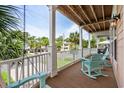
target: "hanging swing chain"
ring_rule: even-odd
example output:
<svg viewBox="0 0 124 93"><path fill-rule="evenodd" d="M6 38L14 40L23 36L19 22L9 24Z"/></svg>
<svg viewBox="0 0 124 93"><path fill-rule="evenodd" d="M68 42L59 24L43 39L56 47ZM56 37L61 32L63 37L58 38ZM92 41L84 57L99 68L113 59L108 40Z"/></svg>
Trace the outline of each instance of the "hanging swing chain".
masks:
<svg viewBox="0 0 124 93"><path fill-rule="evenodd" d="M26 36L25 37L26 24L26 6L24 4L24 9L23 22L23 28L24 34L23 32L24 38L24 43L23 48L24 46L23 51L23 61L21 63L21 71L22 72L23 69L22 68L24 65L24 63L25 57L29 59L29 61L28 59L29 63L32 63L30 64L34 67L33 68L35 68L37 74L38 72L40 74L36 67L37 66L34 66L33 61L31 61L29 57L26 55L25 54L25 46L26 40L25 42ZM22 75L22 73L21 73L20 74L19 82L20 82Z"/></svg>
<svg viewBox="0 0 124 93"><path fill-rule="evenodd" d="M20 72L23 72L22 71L23 69L22 68L24 67L24 63L25 51L25 6L24 4L23 13L23 36L24 38L23 43L24 41L23 46L23 58L21 64L21 68ZM22 73L20 73L20 75L19 82L21 80L22 74Z"/></svg>

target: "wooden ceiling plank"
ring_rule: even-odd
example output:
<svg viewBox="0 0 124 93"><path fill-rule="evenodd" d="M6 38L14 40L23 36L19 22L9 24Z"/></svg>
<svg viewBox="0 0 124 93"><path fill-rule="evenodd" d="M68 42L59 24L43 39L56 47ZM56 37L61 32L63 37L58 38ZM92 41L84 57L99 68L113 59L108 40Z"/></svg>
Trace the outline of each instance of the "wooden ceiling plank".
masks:
<svg viewBox="0 0 124 93"><path fill-rule="evenodd" d="M90 5L90 7L94 17L95 17L96 22L98 22L98 19L97 18L94 10L92 5ZM101 30L100 24L98 23L99 29Z"/></svg>
<svg viewBox="0 0 124 93"><path fill-rule="evenodd" d="M79 7L81 10L81 11L85 16L90 23L92 23L88 16L84 10L81 6L80 4ZM91 26L94 28L95 32L96 30L96 29L94 25Z"/></svg>

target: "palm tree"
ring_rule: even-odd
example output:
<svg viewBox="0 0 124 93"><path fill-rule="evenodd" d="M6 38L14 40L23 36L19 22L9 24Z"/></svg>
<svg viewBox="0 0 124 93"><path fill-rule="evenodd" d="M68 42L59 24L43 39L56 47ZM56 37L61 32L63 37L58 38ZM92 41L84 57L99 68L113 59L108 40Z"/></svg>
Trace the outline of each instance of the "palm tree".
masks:
<svg viewBox="0 0 124 93"><path fill-rule="evenodd" d="M22 34L17 34L21 32L19 31L9 31L11 32L6 31L6 34L1 32L0 33L0 51L1 49L0 55L0 59L4 60L7 59L16 58L20 56L22 56L23 50L22 52L23 46L23 41L22 37L24 37L20 35Z"/></svg>
<svg viewBox="0 0 124 93"><path fill-rule="evenodd" d="M96 48L96 40L94 36L92 34L92 40L90 41L91 43L91 48Z"/></svg>
<svg viewBox="0 0 124 93"><path fill-rule="evenodd" d="M28 39L28 43L31 49L37 48L36 47L36 37L34 36L30 36Z"/></svg>
<svg viewBox="0 0 124 93"><path fill-rule="evenodd" d="M22 45L23 42L21 41L20 36L22 35L16 33L21 33L18 31L13 32L13 30L18 30L20 20L19 19L20 12L19 12L17 7L10 5L0 5L0 51L1 49L0 55L0 59L3 59L1 60L5 59L14 58L20 56L21 56L22 52L22 50L19 50L23 48Z"/></svg>
<svg viewBox="0 0 124 93"><path fill-rule="evenodd" d="M69 38L69 42L71 42L71 45L75 47L73 48L76 49L76 45L79 44L79 33L77 32L73 32L75 33L70 33Z"/></svg>
<svg viewBox="0 0 124 93"><path fill-rule="evenodd" d="M20 15L17 7L10 5L0 5L0 31L4 33L6 31L10 31L14 29L18 29L19 23L19 15Z"/></svg>
<svg viewBox="0 0 124 93"><path fill-rule="evenodd" d="M56 38L56 43L57 51L60 51L62 46L64 42L63 41L63 36L58 36L60 37Z"/></svg>
<svg viewBox="0 0 124 93"><path fill-rule="evenodd" d="M49 45L49 41L47 37L42 37L41 40L42 46L48 47L47 46Z"/></svg>
<svg viewBox="0 0 124 93"><path fill-rule="evenodd" d="M38 37L37 40L37 47L40 48L41 48L42 44L42 38Z"/></svg>

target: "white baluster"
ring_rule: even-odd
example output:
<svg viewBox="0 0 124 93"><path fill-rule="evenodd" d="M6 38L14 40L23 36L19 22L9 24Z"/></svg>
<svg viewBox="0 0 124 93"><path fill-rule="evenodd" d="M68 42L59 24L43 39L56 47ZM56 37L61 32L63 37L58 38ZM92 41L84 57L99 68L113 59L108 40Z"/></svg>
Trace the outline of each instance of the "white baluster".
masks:
<svg viewBox="0 0 124 93"><path fill-rule="evenodd" d="M38 61L37 63L37 56L33 57L35 58L35 67L36 73L35 74L39 73L36 71L38 70L37 65ZM36 81L37 83L37 78Z"/></svg>
<svg viewBox="0 0 124 93"><path fill-rule="evenodd" d="M34 73L34 66L33 57L31 58L32 60L31 59L32 63L31 66L32 64L32 76ZM32 86L34 84L34 80L32 80Z"/></svg>
<svg viewBox="0 0 124 93"><path fill-rule="evenodd" d="M11 75L10 70L11 72L10 63L9 61L8 66L8 84L12 83L11 82L11 81L10 78L11 80Z"/></svg>
<svg viewBox="0 0 124 93"><path fill-rule="evenodd" d="M18 81L18 70L19 64L20 63L16 62L16 69L15 73L16 77L16 81Z"/></svg>
<svg viewBox="0 0 124 93"><path fill-rule="evenodd" d="M42 58L42 73L43 71L43 55L41 56Z"/></svg>
<svg viewBox="0 0 124 93"><path fill-rule="evenodd" d="M41 68L40 64L41 60L40 57L42 56L38 56L39 60L39 73L40 71L40 66Z"/></svg>
<svg viewBox="0 0 124 93"><path fill-rule="evenodd" d="M29 65L30 58L28 58L27 61L27 74L28 78L30 74L30 63ZM28 88L30 86L30 82L28 82Z"/></svg>

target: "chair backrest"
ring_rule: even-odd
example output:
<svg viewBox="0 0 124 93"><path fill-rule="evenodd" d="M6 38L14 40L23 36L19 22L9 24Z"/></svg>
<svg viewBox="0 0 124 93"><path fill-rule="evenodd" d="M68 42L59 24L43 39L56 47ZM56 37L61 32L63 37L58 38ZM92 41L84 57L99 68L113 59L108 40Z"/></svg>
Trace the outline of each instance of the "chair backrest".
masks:
<svg viewBox="0 0 124 93"><path fill-rule="evenodd" d="M100 64L102 63L100 63L102 55L103 54L95 54L91 56L93 57L92 58L91 67L94 68L100 67Z"/></svg>
<svg viewBox="0 0 124 93"><path fill-rule="evenodd" d="M105 60L109 55L109 51L107 47L105 54L104 52L104 54L102 58L102 60Z"/></svg>
<svg viewBox="0 0 124 93"><path fill-rule="evenodd" d="M99 61L92 61L91 64L91 68L96 68L101 67L101 65Z"/></svg>
<svg viewBox="0 0 124 93"><path fill-rule="evenodd" d="M107 49L109 48L107 47L105 47L103 51L103 54L105 54Z"/></svg>
<svg viewBox="0 0 124 93"><path fill-rule="evenodd" d="M93 54L91 57L92 62L93 61L97 61L101 60L101 58L103 54Z"/></svg>

